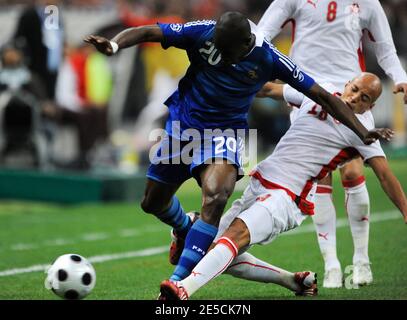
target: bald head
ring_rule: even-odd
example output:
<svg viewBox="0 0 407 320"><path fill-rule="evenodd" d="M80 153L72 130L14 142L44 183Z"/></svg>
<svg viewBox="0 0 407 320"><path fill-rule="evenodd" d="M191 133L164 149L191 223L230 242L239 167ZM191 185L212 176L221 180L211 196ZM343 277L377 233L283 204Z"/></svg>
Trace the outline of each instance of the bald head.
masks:
<svg viewBox="0 0 407 320"><path fill-rule="evenodd" d="M249 21L244 15L238 12L227 12L218 19L215 30L214 38L215 46L221 52L223 60L230 63L237 63L243 56L247 54L251 47L254 35L252 35Z"/></svg>
<svg viewBox="0 0 407 320"><path fill-rule="evenodd" d="M365 72L360 75L351 81L358 81L362 84L364 88L370 92L372 96L374 102L378 99L382 92L382 86L380 78L376 75L372 73Z"/></svg>
<svg viewBox="0 0 407 320"><path fill-rule="evenodd" d="M381 80L374 74L365 72L356 77L346 85L344 93L342 99L353 109L355 113L363 113L372 108L376 100L378 99L382 92L382 87Z"/></svg>

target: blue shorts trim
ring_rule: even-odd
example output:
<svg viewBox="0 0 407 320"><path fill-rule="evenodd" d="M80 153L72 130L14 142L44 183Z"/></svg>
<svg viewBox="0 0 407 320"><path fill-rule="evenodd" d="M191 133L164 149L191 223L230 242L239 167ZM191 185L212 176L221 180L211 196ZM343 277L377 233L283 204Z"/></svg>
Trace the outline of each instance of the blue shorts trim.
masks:
<svg viewBox="0 0 407 320"><path fill-rule="evenodd" d="M147 172L146 177L150 179L164 184L173 185L178 185L175 183L171 183L163 180L158 177L155 176L150 173L148 173Z"/></svg>

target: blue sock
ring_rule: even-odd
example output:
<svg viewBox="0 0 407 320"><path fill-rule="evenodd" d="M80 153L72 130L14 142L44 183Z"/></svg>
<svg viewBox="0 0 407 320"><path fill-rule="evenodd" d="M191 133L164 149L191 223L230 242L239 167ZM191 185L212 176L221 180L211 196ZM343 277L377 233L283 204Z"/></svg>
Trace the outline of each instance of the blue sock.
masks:
<svg viewBox="0 0 407 320"><path fill-rule="evenodd" d="M176 232L179 237L185 238L192 225L191 220L185 213L177 197L173 196L172 205L166 210L157 215L156 215L158 219L167 224L171 226Z"/></svg>
<svg viewBox="0 0 407 320"><path fill-rule="evenodd" d="M176 267L174 272L170 279L175 281L179 281L187 277L193 269L199 262L201 260L212 243L217 233L218 228L203 221L199 218L193 225L189 231L186 238L185 242L185 246L177 266Z"/></svg>

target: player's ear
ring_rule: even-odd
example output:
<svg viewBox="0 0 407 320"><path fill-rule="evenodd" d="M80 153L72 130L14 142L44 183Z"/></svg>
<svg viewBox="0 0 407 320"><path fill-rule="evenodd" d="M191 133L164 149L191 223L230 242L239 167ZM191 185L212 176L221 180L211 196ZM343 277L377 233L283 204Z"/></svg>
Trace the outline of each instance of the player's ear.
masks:
<svg viewBox="0 0 407 320"><path fill-rule="evenodd" d="M252 40L253 34L250 34L252 35L245 40L245 44L246 46L250 46Z"/></svg>

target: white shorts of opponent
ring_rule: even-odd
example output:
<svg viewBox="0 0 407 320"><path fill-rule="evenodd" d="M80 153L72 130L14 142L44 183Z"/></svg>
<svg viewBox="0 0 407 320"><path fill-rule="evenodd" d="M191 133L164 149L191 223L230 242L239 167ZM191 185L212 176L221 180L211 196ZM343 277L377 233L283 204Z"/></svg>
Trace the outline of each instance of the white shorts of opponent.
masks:
<svg viewBox="0 0 407 320"><path fill-rule="evenodd" d="M232 222L236 218L243 220L247 227L250 233L250 245L246 248L241 249L242 253L254 244L266 244L271 242L280 234L295 228L301 224L307 216L301 212L293 200L284 190L274 189L266 189L256 178L251 178L249 186L245 190L241 198L233 202L231 208L225 213L221 219L217 235L215 241L221 237Z"/></svg>

